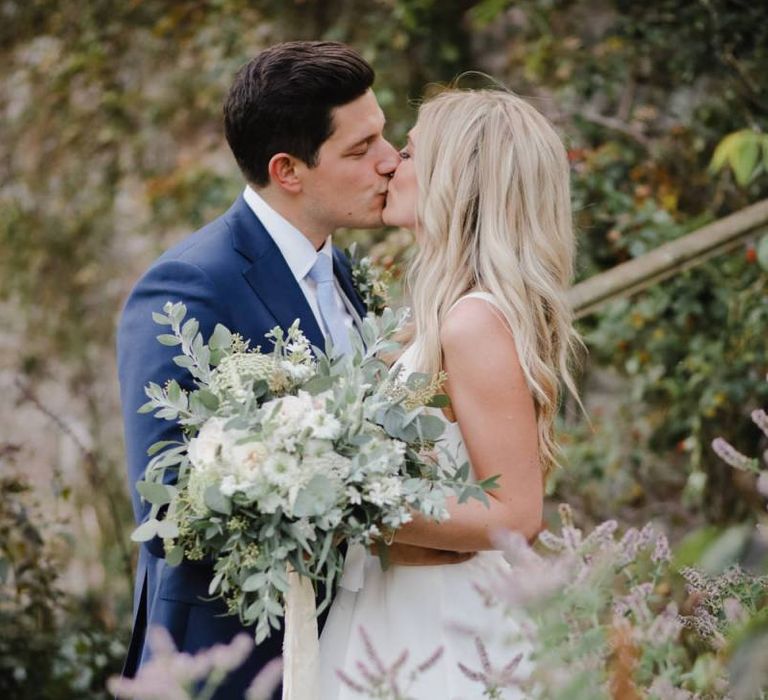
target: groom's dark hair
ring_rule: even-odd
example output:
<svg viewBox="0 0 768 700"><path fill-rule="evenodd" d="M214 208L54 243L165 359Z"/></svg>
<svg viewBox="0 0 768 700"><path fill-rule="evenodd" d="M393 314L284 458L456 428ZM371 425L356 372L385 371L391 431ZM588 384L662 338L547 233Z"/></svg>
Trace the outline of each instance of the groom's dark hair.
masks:
<svg viewBox="0 0 768 700"><path fill-rule="evenodd" d="M264 50L239 70L224 105L225 132L227 140L241 170L248 181L258 186L269 185L268 163L275 153L286 152L300 159L310 167L316 166L319 148L334 132L332 110L362 96L374 82L374 70L354 49L337 42L293 41L279 44Z"/></svg>

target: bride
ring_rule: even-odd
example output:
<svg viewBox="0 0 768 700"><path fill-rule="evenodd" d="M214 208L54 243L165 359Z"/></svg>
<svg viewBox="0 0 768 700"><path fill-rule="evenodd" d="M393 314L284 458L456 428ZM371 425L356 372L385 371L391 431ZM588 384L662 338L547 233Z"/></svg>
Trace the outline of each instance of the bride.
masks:
<svg viewBox="0 0 768 700"><path fill-rule="evenodd" d="M461 564L428 566L392 566L383 572L378 558L359 547L350 547L342 580L320 639L320 699L345 700L361 696L338 672L366 685L355 662L367 660L362 630L386 666L393 663L407 648L410 668L442 649L439 658L400 691L419 700L467 700L483 696L483 686L458 667L481 669L479 637L494 668L501 669L524 648L507 645L511 622L501 619L498 610L486 607L474 584L489 580L498 567L508 566L494 545L496 531L515 530L531 541L541 529L544 482L557 461L553 427L562 384L576 394L569 368L572 353L578 342L565 296L573 271L574 245L569 192L569 169L564 147L550 123L523 99L501 90L465 91L451 90L423 104L389 188L384 223L414 230L418 251L407 273L415 335L398 362L409 372L448 373L444 387L452 406L442 414L447 424L443 447L470 464L478 480L499 474L498 488L488 493L490 506L474 500L458 504L456 497L449 500L450 519L439 524L418 517L394 533L393 551L423 548L467 553ZM524 656L515 672L525 675L531 661ZM499 697L521 698L521 692L507 688Z"/></svg>

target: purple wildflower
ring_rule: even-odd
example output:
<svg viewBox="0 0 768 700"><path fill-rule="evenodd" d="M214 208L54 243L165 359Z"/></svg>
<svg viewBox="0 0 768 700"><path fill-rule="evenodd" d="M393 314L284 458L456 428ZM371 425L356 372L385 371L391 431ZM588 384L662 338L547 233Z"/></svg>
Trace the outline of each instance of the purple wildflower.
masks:
<svg viewBox="0 0 768 700"><path fill-rule="evenodd" d="M683 625L680 620L676 603L672 601L667 606L664 611L656 617L648 628L647 633L647 639L651 644L659 645L674 642L678 637Z"/></svg>
<svg viewBox="0 0 768 700"><path fill-rule="evenodd" d="M152 627L148 633L148 642L153 653L150 661L142 666L134 678L112 676L107 683L110 692L120 697L130 697L136 700L189 700L189 692L196 682L207 678L210 684L210 676L215 673L220 676L219 684L229 672L241 665L253 647L253 640L245 633L238 635L227 645L217 645L200 651L193 655L185 652L178 652L168 631L160 627Z"/></svg>
<svg viewBox="0 0 768 700"><path fill-rule="evenodd" d="M360 627L359 632L362 638L365 652L372 665L370 668L364 661L359 660L354 663L361 679L354 679L342 669L336 669L336 673L342 682L353 691L371 697L385 697L392 700L408 700L406 696L401 689L401 682L410 685L420 675L434 666L443 653L443 647L439 648L405 677L404 681L400 677L405 671L405 666L409 655L407 650L403 651L391 665L387 666L376 651L372 642L364 628Z"/></svg>
<svg viewBox="0 0 768 700"><path fill-rule="evenodd" d="M461 662L457 664L459 668L466 677L478 683L482 683L485 689L491 696L501 688L518 686L514 673L524 654L519 653L508 663L500 669L495 669L490 662L487 650L481 639L475 635L474 639L481 666L482 671L474 671Z"/></svg>
<svg viewBox="0 0 768 700"><path fill-rule="evenodd" d="M247 700L269 700L272 696L273 692L282 681L283 667L283 659L278 657L267 663L259 672L253 680L248 689L246 695Z"/></svg>
<svg viewBox="0 0 768 700"><path fill-rule="evenodd" d="M651 557L652 562L656 563L667 562L671 561L671 553L668 540L665 534L661 534L657 537L654 551Z"/></svg>
<svg viewBox="0 0 768 700"><path fill-rule="evenodd" d="M762 471L759 476L757 482L757 489L763 496L768 497L768 471Z"/></svg>
<svg viewBox="0 0 768 700"><path fill-rule="evenodd" d="M757 466L755 459L748 457L740 452L724 439L719 437L712 441L712 448L722 460L734 468L745 471L755 471Z"/></svg>
<svg viewBox="0 0 768 700"><path fill-rule="evenodd" d="M768 436L768 414L765 410L761 409L757 409L751 412L751 417L754 423L763 431L766 436Z"/></svg>

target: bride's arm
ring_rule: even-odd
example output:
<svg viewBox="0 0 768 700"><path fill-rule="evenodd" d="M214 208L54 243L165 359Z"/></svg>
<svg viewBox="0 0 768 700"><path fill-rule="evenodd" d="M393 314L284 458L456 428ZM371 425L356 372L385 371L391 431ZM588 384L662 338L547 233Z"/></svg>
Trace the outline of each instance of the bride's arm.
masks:
<svg viewBox="0 0 768 700"><path fill-rule="evenodd" d="M454 496L448 500L451 519L439 524L419 516L396 532L394 541L439 549L470 551L494 549L492 532L503 529L518 531L531 541L541 529L543 502L543 486L538 451L537 425L533 398L527 385L509 327L492 305L482 299L471 298L463 301L451 311L441 332L444 366L449 378L445 389L451 398L453 412L460 426L470 459L479 480L499 474L499 488L489 492L490 509L476 499L460 504Z"/></svg>

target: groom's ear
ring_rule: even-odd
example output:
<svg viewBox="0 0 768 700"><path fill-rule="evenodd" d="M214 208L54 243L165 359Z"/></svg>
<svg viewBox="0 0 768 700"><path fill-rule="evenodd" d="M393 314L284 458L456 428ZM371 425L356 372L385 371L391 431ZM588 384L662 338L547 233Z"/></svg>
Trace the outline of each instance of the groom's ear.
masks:
<svg viewBox="0 0 768 700"><path fill-rule="evenodd" d="M299 175L299 171L303 163L293 156L286 153L278 153L271 158L268 165L268 171L271 182L277 185L290 193L297 194L302 191L302 184Z"/></svg>

